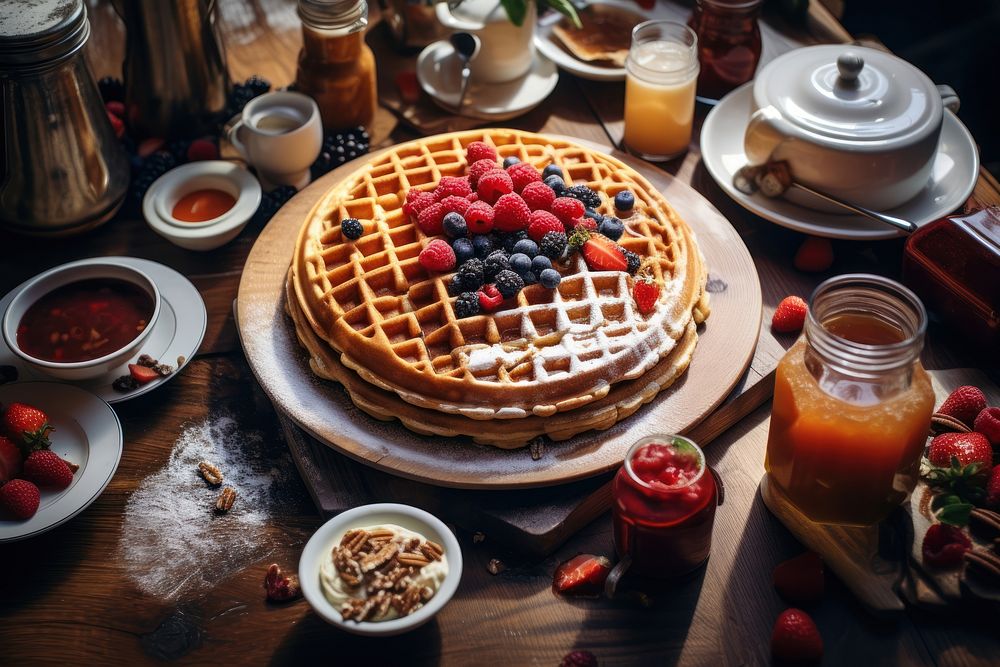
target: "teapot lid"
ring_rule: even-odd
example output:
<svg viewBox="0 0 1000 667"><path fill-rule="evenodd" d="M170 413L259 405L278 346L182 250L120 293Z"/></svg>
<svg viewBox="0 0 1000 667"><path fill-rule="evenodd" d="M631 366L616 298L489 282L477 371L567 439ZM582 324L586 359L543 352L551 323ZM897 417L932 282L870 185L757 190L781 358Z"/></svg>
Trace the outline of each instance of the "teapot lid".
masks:
<svg viewBox="0 0 1000 667"><path fill-rule="evenodd" d="M52 64L80 49L89 37L89 26L86 9L82 0L35 0L27 4L21 0L0 0L0 65L14 69Z"/></svg>
<svg viewBox="0 0 1000 667"><path fill-rule="evenodd" d="M913 65L889 53L869 48L847 45L822 45L793 50L775 59L759 71L753 87L754 100L759 109L771 105L787 120L805 131L830 139L863 142L893 140L939 126L943 112L940 94L929 78Z"/></svg>

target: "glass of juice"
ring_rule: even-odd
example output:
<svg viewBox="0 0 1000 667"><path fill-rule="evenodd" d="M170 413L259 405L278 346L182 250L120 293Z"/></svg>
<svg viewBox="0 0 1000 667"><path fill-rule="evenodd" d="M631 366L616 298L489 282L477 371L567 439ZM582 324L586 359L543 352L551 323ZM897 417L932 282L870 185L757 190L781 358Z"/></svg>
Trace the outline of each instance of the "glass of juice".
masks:
<svg viewBox="0 0 1000 667"><path fill-rule="evenodd" d="M631 47L626 62L626 74L624 143L630 151L648 160L660 161L670 159L686 152L691 139L695 102L696 83L699 72L696 35L689 27L681 23L666 21L647 21L633 28Z"/></svg>
<svg viewBox="0 0 1000 667"><path fill-rule="evenodd" d="M709 556L715 511L719 501L719 492L714 476L707 466L702 450L693 442L681 436L671 435L654 435L638 440L628 451L623 466L613 480L613 515L615 548L619 558L631 557L632 563L628 571L645 577L667 579L690 573L704 563Z"/></svg>
<svg viewBox="0 0 1000 667"><path fill-rule="evenodd" d="M934 401L930 378L919 362L927 321L926 311L917 296L900 284L884 277L851 273L824 281L812 295L802 337L790 348L777 367L765 463L771 489L815 522L859 526L872 525L887 517L912 491L918 479L920 459L928 434Z"/></svg>

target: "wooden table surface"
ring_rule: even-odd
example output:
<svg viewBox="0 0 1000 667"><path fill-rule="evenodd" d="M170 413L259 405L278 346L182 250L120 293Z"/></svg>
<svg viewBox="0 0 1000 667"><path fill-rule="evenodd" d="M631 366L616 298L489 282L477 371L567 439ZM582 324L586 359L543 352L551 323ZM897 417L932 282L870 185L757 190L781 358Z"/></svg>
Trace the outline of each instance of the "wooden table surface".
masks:
<svg viewBox="0 0 1000 667"><path fill-rule="evenodd" d="M261 587L265 565L273 561L295 571L302 546L320 521L289 461L282 503L261 530L260 541L267 546L249 562L234 562L226 547L204 557L204 569L219 575L176 599L143 592L135 586L135 564L120 557L127 541L123 518L126 503L145 479L165 466L182 428L222 413L234 417L244 432L258 433L273 456L282 456L284 446L273 410L253 380L236 339L231 308L243 263L259 229L251 227L226 247L204 255L181 250L155 236L141 220L122 217L79 239L51 242L0 237L0 294L46 268L78 258L116 254L155 259L187 275L202 292L210 316L207 334L198 356L180 376L154 393L118 406L126 433L125 454L110 486L90 508L62 527L35 539L0 547L0 664L181 662L223 664L289 662L306 657L346 665L345 657L366 658L369 664L556 664L571 649L590 649L603 664L766 664L772 621L785 606L769 584L773 565L803 550L766 510L757 493L769 416L766 404L712 444L707 455L727 483L727 500L718 515L711 561L699 578L653 594L648 602L561 599L549 589L555 564L579 552L612 554L610 517L602 516L543 562L527 560L491 541L460 534L466 565L459 593L434 621L409 635L376 641L346 635L326 625L301 601L281 607L265 604ZM824 602L811 609L827 644L824 663L994 665L1000 652L995 621L911 612L887 624L868 617L835 580ZM223 0L219 16L234 80L258 73L280 86L291 81L301 40L292 0ZM728 199L703 169L696 141L687 156L664 168L700 191L734 224L754 255L764 292L765 321L784 295L805 295L824 277L794 272L790 259L803 237L750 215ZM508 125L617 144L622 134L622 84L595 84L564 74L549 101ZM764 22L766 59L799 45L850 38L815 2L807 28L796 28L769 15ZM122 28L107 1L88 0L93 30L88 55L97 76L117 73L123 52ZM859 270L895 275L899 271L901 241L869 243L834 242L837 259L831 274ZM923 362L932 369L977 367L975 354L932 325ZM378 146L417 136L383 110L371 131ZM751 373L771 366L793 339L763 335ZM1000 202L996 181L984 175L968 205ZM501 558L507 568L496 576L486 571L490 559Z"/></svg>

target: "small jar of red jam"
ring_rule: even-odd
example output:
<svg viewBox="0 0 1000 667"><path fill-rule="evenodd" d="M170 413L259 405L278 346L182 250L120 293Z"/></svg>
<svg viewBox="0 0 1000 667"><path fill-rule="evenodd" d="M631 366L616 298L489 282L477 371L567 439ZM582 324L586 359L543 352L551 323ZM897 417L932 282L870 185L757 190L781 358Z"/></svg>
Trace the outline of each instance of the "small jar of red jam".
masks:
<svg viewBox="0 0 1000 667"><path fill-rule="evenodd" d="M719 491L714 476L707 465L702 450L692 441L677 435L654 435L643 439L632 446L613 482L613 514L615 547L619 558L630 557L632 561L629 571L640 576L661 579L673 578L692 572L709 558L714 517L719 500Z"/></svg>
<svg viewBox="0 0 1000 667"><path fill-rule="evenodd" d="M696 5L688 25L697 33L700 70L697 86L697 98L713 103L738 86L752 79L760 59L762 46L758 17L763 0L696 0Z"/></svg>

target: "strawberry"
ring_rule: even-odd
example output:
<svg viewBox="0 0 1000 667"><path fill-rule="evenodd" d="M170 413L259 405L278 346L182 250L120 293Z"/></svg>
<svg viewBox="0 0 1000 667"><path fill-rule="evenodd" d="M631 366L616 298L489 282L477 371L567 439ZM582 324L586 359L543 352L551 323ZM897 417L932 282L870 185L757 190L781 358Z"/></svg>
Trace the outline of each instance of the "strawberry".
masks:
<svg viewBox="0 0 1000 667"><path fill-rule="evenodd" d="M3 424L11 439L27 452L39 449L46 449L51 445L48 436L54 429L49 425L47 416L40 409L21 403L13 403L6 407L3 417Z"/></svg>
<svg viewBox="0 0 1000 667"><path fill-rule="evenodd" d="M125 126L123 120L118 116L109 111L105 113L113 129L113 131L117 139L121 139L125 133Z"/></svg>
<svg viewBox="0 0 1000 667"><path fill-rule="evenodd" d="M639 313L646 315L653 311L660 294L660 285L648 274L637 276L633 289L633 296Z"/></svg>
<svg viewBox="0 0 1000 667"><path fill-rule="evenodd" d="M823 596L825 584L823 563L817 553L809 551L778 564L773 571L772 579L774 587L783 598L796 603L815 602L819 601Z"/></svg>
<svg viewBox="0 0 1000 667"><path fill-rule="evenodd" d="M980 464L979 471L989 471L992 466L992 447L984 435L974 432L969 433L947 433L939 435L932 439L926 456L933 465L946 468L952 466L952 457L956 458L961 466L966 466L976 462Z"/></svg>
<svg viewBox="0 0 1000 667"><path fill-rule="evenodd" d="M803 272L818 273L828 270L832 265L834 259L832 245L828 239L817 237L809 237L801 244L796 253L793 262L796 269Z"/></svg>
<svg viewBox="0 0 1000 667"><path fill-rule="evenodd" d="M119 118L124 118L126 110L123 102L114 100L105 103L106 110Z"/></svg>
<svg viewBox="0 0 1000 667"><path fill-rule="evenodd" d="M921 548L922 556L925 564L931 567L942 569L950 569L958 567L962 563L965 552L971 548L972 544L961 528L941 523L936 523L931 526L925 534Z"/></svg>
<svg viewBox="0 0 1000 667"><path fill-rule="evenodd" d="M419 253L418 260L421 265L429 272L433 272L440 273L449 271L455 267L456 263L456 256L450 245L445 241L441 239L434 239Z"/></svg>
<svg viewBox="0 0 1000 667"><path fill-rule="evenodd" d="M989 407L980 411L973 422L975 432L980 433L986 437L994 447L1000 447L1000 407Z"/></svg>
<svg viewBox="0 0 1000 667"><path fill-rule="evenodd" d="M21 479L14 479L0 487L0 511L21 520L32 518L37 511L40 501L40 494L38 488L32 482Z"/></svg>
<svg viewBox="0 0 1000 667"><path fill-rule="evenodd" d="M781 613L776 620L772 633L771 642L771 653L774 660L781 663L806 664L818 663L822 659L823 649L823 642L818 630L812 618L804 611L794 608L789 608Z"/></svg>
<svg viewBox="0 0 1000 667"><path fill-rule="evenodd" d="M600 595L603 590L605 581L611 569L611 565L607 558L588 554L581 554L557 566L554 574L553 587L557 593L567 595Z"/></svg>
<svg viewBox="0 0 1000 667"><path fill-rule="evenodd" d="M987 507L996 510L1000 510L1000 466L996 466L991 470L989 478L987 482L986 489L985 503Z"/></svg>
<svg viewBox="0 0 1000 667"><path fill-rule="evenodd" d="M628 267L628 263L621 249L613 242L605 237L598 235L592 235L582 246L581 251L588 267L593 271L625 271Z"/></svg>
<svg viewBox="0 0 1000 667"><path fill-rule="evenodd" d="M806 302L798 296L788 296L781 301L775 311L772 318L772 330L776 333L795 333L802 329L808 309Z"/></svg>
<svg viewBox="0 0 1000 667"><path fill-rule="evenodd" d="M958 387L949 395L937 410L938 413L952 417L971 427L978 414L987 407L986 397L978 387L965 385Z"/></svg>
<svg viewBox="0 0 1000 667"><path fill-rule="evenodd" d="M140 384L145 384L160 377L160 375L152 368L135 364L128 364L128 368L131 376L134 380Z"/></svg>
<svg viewBox="0 0 1000 667"><path fill-rule="evenodd" d="M479 302L481 311L486 313L493 312L499 308L505 299L495 284L486 284L478 293Z"/></svg>
<svg viewBox="0 0 1000 667"><path fill-rule="evenodd" d="M4 436L0 436L0 485L16 477L20 474L22 467L22 456L20 451L13 441Z"/></svg>
<svg viewBox="0 0 1000 667"><path fill-rule="evenodd" d="M24 462L24 478L40 487L61 490L66 488L72 483L73 473L65 461L54 452L50 450L33 451Z"/></svg>

